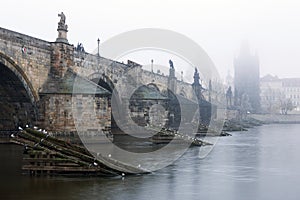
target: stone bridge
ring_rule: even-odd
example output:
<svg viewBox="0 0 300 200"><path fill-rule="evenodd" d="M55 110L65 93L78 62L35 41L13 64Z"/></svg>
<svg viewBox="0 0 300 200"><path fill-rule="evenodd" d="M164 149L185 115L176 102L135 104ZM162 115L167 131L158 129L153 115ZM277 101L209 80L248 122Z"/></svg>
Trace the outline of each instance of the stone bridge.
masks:
<svg viewBox="0 0 300 200"><path fill-rule="evenodd" d="M72 108L74 102L72 98L76 97L76 104L85 108L92 104L91 109L96 112L96 117L101 125L101 130L110 127L111 119L111 95L115 87L120 99L128 98L128 88L132 81L136 84L147 85L150 87L155 88L160 92L166 92L168 88L175 94L179 94L188 99L192 99L195 89L190 84L177 79L174 74L174 68L170 70L169 77L159 74L144 70L141 65L130 61L126 64L105 58L98 55L93 55L76 48L67 41L67 27L62 19L58 25L58 38L53 42L46 41L9 30L0 27L0 99L0 130L12 130L19 126L25 126L25 124L36 125L42 128L55 132L71 132L76 130L74 124L74 117L76 113L73 113ZM83 118L90 115L91 110L83 109L76 114ZM94 125L87 120L83 120L76 123L82 124L94 131ZM80 77L79 81L80 83L78 90L74 90L73 85L76 81L76 77ZM91 103L90 97L93 98Z"/></svg>

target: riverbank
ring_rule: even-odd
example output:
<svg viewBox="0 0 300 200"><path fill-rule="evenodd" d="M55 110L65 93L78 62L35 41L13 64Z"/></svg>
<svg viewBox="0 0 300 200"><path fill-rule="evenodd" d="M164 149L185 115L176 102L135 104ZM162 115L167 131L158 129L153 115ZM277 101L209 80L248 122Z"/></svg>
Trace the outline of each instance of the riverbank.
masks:
<svg viewBox="0 0 300 200"><path fill-rule="evenodd" d="M244 119L240 120L234 119L226 120L224 123L223 131L227 132L238 131L247 131L248 129L266 124L300 124L300 115L298 114L280 115L282 114L250 114Z"/></svg>
<svg viewBox="0 0 300 200"><path fill-rule="evenodd" d="M278 114L250 114L252 115L248 115L252 118L260 121L267 124L300 124L300 115L298 114L290 114L286 115Z"/></svg>
<svg viewBox="0 0 300 200"><path fill-rule="evenodd" d="M224 123L223 127L223 131L229 131L227 132L238 131L246 131L250 128L252 128L256 126L260 126L264 124L264 122L251 117L247 117L247 118L240 120L235 119L227 120Z"/></svg>

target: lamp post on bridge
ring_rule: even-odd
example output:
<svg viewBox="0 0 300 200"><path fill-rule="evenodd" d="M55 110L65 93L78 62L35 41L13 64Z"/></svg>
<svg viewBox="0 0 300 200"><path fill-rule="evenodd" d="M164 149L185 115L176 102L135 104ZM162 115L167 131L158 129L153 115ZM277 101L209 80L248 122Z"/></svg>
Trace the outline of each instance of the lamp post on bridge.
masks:
<svg viewBox="0 0 300 200"><path fill-rule="evenodd" d="M151 59L151 71L153 74L153 59Z"/></svg>
<svg viewBox="0 0 300 200"><path fill-rule="evenodd" d="M181 81L183 81L183 71L181 71Z"/></svg>
<svg viewBox="0 0 300 200"><path fill-rule="evenodd" d="M99 50L100 41L99 37L97 41L98 43L98 49L97 56L100 57Z"/></svg>

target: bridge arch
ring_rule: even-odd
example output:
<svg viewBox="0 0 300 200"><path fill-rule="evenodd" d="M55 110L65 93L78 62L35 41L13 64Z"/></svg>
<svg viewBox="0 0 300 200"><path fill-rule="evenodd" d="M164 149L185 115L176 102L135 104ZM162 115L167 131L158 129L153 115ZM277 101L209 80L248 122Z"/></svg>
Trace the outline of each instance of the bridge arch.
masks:
<svg viewBox="0 0 300 200"><path fill-rule="evenodd" d="M0 53L0 64L4 65L6 67L15 74L18 79L22 82L25 89L30 98L31 101L34 105L37 101L38 103L39 98L38 94L34 89L29 79L25 73L19 65L12 59L6 55L1 52Z"/></svg>
<svg viewBox="0 0 300 200"><path fill-rule="evenodd" d="M181 88L179 95L183 96L183 97L187 98L187 95L184 89L185 88Z"/></svg>
<svg viewBox="0 0 300 200"><path fill-rule="evenodd" d="M156 89L159 93L160 91L160 90L158 86L154 83L149 83L147 86L151 88Z"/></svg>
<svg viewBox="0 0 300 200"><path fill-rule="evenodd" d="M38 101L38 96L28 78L25 73L20 66L9 57L4 54L0 51L0 130L4 131L15 130L19 126L23 126L23 127L27 124L33 124L37 119L37 108L36 104Z"/></svg>
<svg viewBox="0 0 300 200"><path fill-rule="evenodd" d="M95 73L94 73L88 76L88 78L89 80L94 82L95 83L111 92L113 91L114 87L114 85L110 78L103 73L102 74L97 72Z"/></svg>
<svg viewBox="0 0 300 200"><path fill-rule="evenodd" d="M96 72L88 76L87 78L91 81L104 88L110 92L112 93L112 95L109 101L111 103L109 103L112 110L113 110L111 116L111 128L113 132L119 130L118 125L119 122L122 117L120 116L124 116L124 110L120 109L123 107L119 107L117 106L122 104L121 101L119 94L117 90L113 90L115 89L115 86L113 82L108 76L103 73ZM117 107L117 108L115 107L116 105Z"/></svg>
<svg viewBox="0 0 300 200"><path fill-rule="evenodd" d="M148 83L148 81L145 85L155 88L160 92L162 92L168 89L167 84L166 82L166 84L157 82L152 82Z"/></svg>

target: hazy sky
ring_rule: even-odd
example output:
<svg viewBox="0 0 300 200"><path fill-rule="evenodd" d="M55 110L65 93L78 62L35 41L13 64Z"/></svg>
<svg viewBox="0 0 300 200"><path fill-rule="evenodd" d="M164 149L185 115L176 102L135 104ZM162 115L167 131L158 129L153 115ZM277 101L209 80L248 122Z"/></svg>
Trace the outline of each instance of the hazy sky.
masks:
<svg viewBox="0 0 300 200"><path fill-rule="evenodd" d="M222 76L226 76L228 70L233 71L233 59L238 53L240 45L243 40L248 40L253 51L257 51L260 58L261 76L269 73L283 77L300 77L300 2L296 0L251 0L247 1L239 0L104 0L67 1L57 0L29 0L23 1L9 0L1 2L0 26L9 29L50 41L55 41L57 34L58 13L63 11L67 17L66 22L69 27L68 38L70 43L82 42L87 51L92 52L97 46L97 37L104 41L122 32L140 28L160 28L169 29L185 35L199 44L208 54L214 62ZM168 58L165 63L168 65Z"/></svg>

